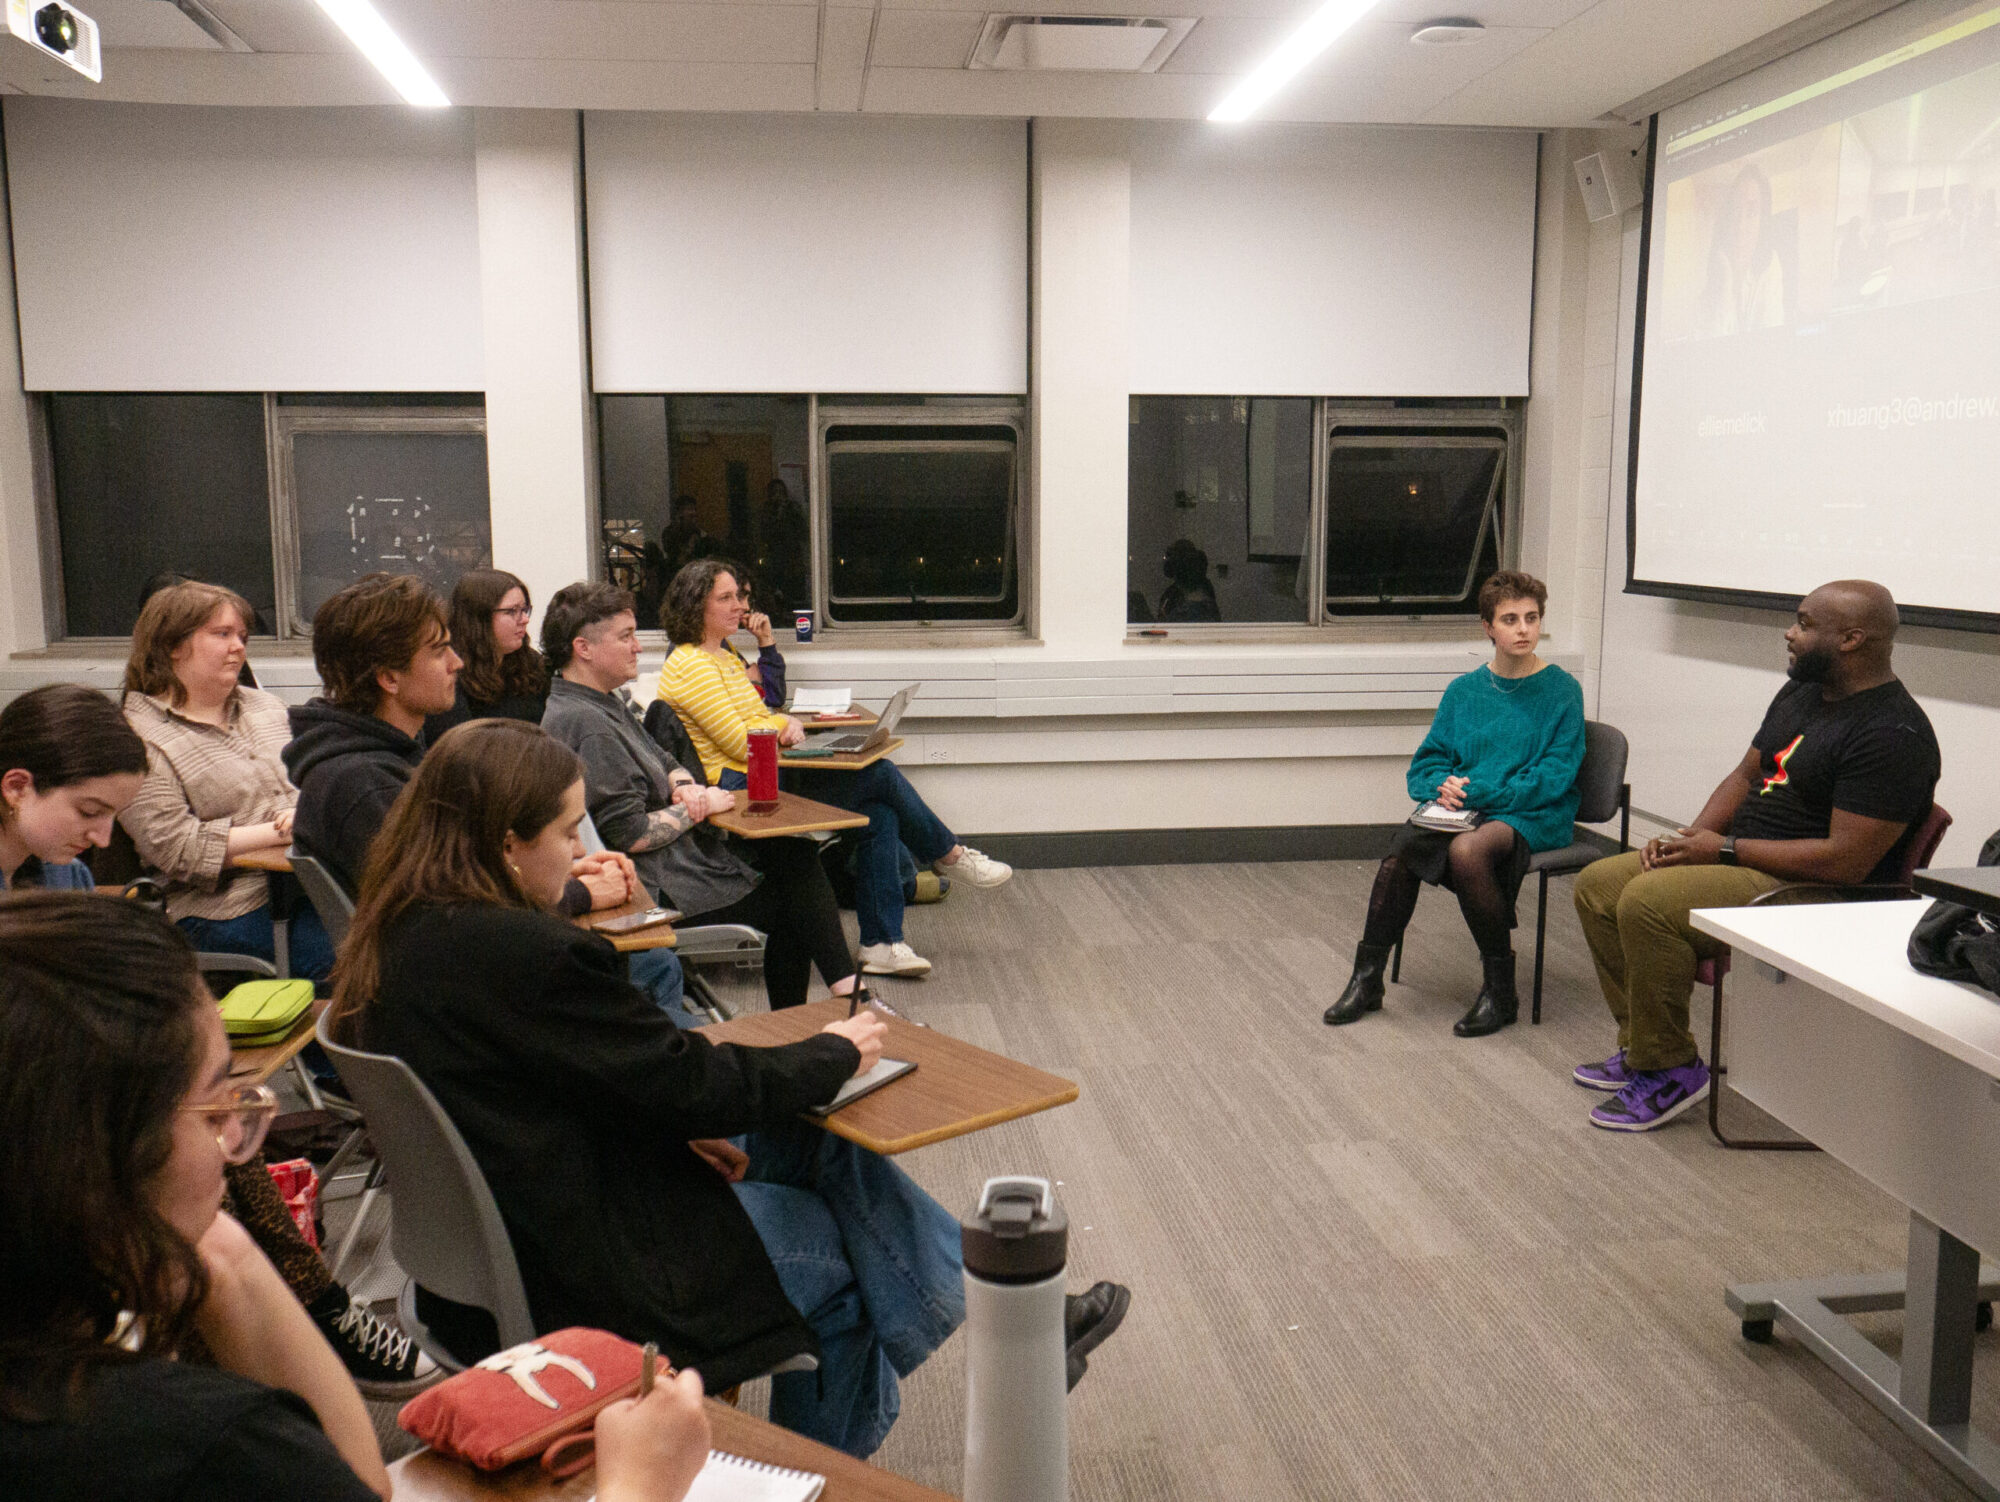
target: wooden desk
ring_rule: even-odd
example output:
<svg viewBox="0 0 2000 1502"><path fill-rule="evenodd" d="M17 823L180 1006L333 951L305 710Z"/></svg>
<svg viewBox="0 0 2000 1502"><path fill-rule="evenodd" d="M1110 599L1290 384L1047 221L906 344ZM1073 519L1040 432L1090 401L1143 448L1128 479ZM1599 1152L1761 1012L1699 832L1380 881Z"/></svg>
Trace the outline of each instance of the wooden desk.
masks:
<svg viewBox="0 0 2000 1502"><path fill-rule="evenodd" d="M780 752L779 766L803 769L854 771L863 769L902 748L905 742L901 737L891 736L888 740L868 752L856 755L836 755L796 757L787 752Z"/></svg>
<svg viewBox="0 0 2000 1502"><path fill-rule="evenodd" d="M713 1447L769 1464L818 1473L828 1478L822 1502L953 1502L947 1496L709 1399L707 1403ZM526 1502L582 1502L595 1492L595 1473L589 1470L564 1482L550 1481L533 1462L499 1473L485 1473L425 1450L390 1465L394 1502L489 1502L502 1497Z"/></svg>
<svg viewBox="0 0 2000 1502"><path fill-rule="evenodd" d="M856 704L845 716L825 717L817 715L800 715L788 708L784 711L799 720L800 724L810 730L817 731L871 730L879 721L879 715Z"/></svg>
<svg viewBox="0 0 2000 1502"><path fill-rule="evenodd" d="M284 851L274 848L249 851L230 860L228 864L236 868L261 871L269 873L290 873L293 869L291 862Z"/></svg>
<svg viewBox="0 0 2000 1502"><path fill-rule="evenodd" d="M635 932L621 935L602 934L620 953L629 954L674 947L678 942L671 923L664 923ZM581 928L594 931L601 922L646 911L657 905L645 896L615 908L596 910L576 917L572 921Z"/></svg>
<svg viewBox="0 0 2000 1502"><path fill-rule="evenodd" d="M1907 1260L1904 1269L1730 1286L1724 1296L1748 1340L1768 1341L1778 1322L1981 1498L2000 1499L2000 1446L1969 1425L1977 1305L2000 1298L2000 1268L1981 1268L1978 1247L2000 1253L2000 1187L1988 1167L2000 1153L2000 1110L1995 1107L1995 1080L2000 1077L2000 1005L1980 989L1919 974L1906 961L1908 934L1928 904L1921 900L1696 910L1692 926L1729 944L1740 959L1730 976L1728 1080L1741 1094L1910 1209ZM1905 1313L1900 1360L1891 1357L1849 1322L1848 1314L1899 1309Z"/></svg>
<svg viewBox="0 0 2000 1502"><path fill-rule="evenodd" d="M767 812L753 812L748 809L747 790L737 790L739 807L729 813L712 816L708 822L718 828L747 839L757 839L808 834L814 832L866 827L868 816L853 813L781 790L776 808Z"/></svg>
<svg viewBox="0 0 2000 1502"><path fill-rule="evenodd" d="M316 1021L329 1003L325 1000L316 1000L287 1036L278 1042L248 1047L232 1047L229 1079L233 1085L264 1084L287 1065L313 1041Z"/></svg>
<svg viewBox="0 0 2000 1502"><path fill-rule="evenodd" d="M893 1016L887 1019L884 1055L916 1063L916 1071L814 1123L882 1155L893 1155L1072 1102L1080 1095L1076 1083ZM846 999L833 999L794 1008L746 1015L704 1029L702 1035L712 1041L766 1046L800 1041L848 1014Z"/></svg>

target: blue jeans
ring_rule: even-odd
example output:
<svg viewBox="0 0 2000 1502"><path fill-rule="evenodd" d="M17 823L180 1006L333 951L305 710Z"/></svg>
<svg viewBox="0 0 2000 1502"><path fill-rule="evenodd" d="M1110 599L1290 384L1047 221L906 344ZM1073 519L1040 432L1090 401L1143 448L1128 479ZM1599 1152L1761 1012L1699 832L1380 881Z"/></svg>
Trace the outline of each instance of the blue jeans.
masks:
<svg viewBox="0 0 2000 1502"><path fill-rule="evenodd" d="M644 992L683 1030L704 1026L710 1019L687 1009L684 998L684 972L678 959L671 949L655 949L634 954L628 959L628 977L633 985Z"/></svg>
<svg viewBox="0 0 2000 1502"><path fill-rule="evenodd" d="M884 758L859 771L787 769L786 783L802 795L869 817L869 826L862 833L855 865L855 903L862 946L897 942L903 938L904 879L901 866L903 845L920 865L930 865L948 855L958 842L950 829L942 824L896 765Z"/></svg>
<svg viewBox="0 0 2000 1502"><path fill-rule="evenodd" d="M275 948L272 912L269 903L249 913L227 920L186 917L177 922L198 951L250 955L274 962ZM291 975L322 982L329 976L334 960L334 947L316 911L301 896L288 926L289 966Z"/></svg>
<svg viewBox="0 0 2000 1502"><path fill-rule="evenodd" d="M900 1412L899 1378L915 1370L965 1319L959 1223L890 1161L815 1127L796 1122L736 1139L751 1158L745 1180L735 1187L791 1302L804 1315L822 1345L820 1371L781 1374L773 1378L769 1417L780 1425L862 1459L875 1452Z"/></svg>

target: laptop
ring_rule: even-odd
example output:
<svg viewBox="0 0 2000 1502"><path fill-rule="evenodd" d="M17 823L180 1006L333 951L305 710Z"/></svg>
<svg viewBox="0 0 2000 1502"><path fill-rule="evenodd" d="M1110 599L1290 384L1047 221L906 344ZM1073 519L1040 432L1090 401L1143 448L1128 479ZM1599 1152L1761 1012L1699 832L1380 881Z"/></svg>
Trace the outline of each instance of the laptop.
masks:
<svg viewBox="0 0 2000 1502"><path fill-rule="evenodd" d="M805 744L814 754L847 755L866 754L889 740L920 685L912 684L897 691L885 707L876 725L866 731L809 734Z"/></svg>

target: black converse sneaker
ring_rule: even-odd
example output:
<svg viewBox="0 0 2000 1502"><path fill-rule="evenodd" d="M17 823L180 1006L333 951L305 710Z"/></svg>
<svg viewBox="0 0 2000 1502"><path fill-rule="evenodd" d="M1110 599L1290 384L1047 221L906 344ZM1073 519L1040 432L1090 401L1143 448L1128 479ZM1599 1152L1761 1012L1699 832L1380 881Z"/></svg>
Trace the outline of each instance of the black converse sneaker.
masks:
<svg viewBox="0 0 2000 1502"><path fill-rule="evenodd" d="M407 1398L444 1375L435 1362L421 1352L407 1334L376 1316L365 1304L351 1298L345 1289L335 1283L307 1311L342 1361L363 1397L394 1400Z"/></svg>

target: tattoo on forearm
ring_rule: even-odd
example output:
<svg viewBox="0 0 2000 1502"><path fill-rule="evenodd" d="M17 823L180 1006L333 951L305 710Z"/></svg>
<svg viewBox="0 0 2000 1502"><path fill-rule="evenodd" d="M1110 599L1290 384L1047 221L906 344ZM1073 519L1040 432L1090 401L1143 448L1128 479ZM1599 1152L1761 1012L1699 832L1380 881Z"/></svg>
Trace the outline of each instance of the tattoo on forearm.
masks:
<svg viewBox="0 0 2000 1502"><path fill-rule="evenodd" d="M639 853L663 847L684 835L692 828L695 821L683 806L675 805L648 813L646 832L631 848L631 853Z"/></svg>

